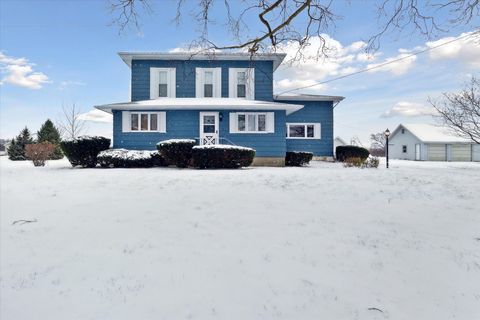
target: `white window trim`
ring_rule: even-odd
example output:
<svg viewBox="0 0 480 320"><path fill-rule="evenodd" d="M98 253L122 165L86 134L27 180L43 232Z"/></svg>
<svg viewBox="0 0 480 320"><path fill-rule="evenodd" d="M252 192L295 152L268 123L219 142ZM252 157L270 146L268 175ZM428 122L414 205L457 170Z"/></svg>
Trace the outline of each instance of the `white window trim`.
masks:
<svg viewBox="0 0 480 320"><path fill-rule="evenodd" d="M229 68L229 98L237 98L237 72L246 72L247 76L246 83L246 97L240 99L255 100L255 83L254 79L255 73L255 68Z"/></svg>
<svg viewBox="0 0 480 320"><path fill-rule="evenodd" d="M213 74L213 91L212 98L221 98L222 94L221 67L217 68L196 68L196 98L204 98L204 90L205 76L205 72L211 71Z"/></svg>
<svg viewBox="0 0 480 320"><path fill-rule="evenodd" d="M150 68L150 99L174 98L176 98L176 68ZM167 97L159 97L159 73L167 71L167 80L168 88Z"/></svg>
<svg viewBox="0 0 480 320"><path fill-rule="evenodd" d="M166 133L166 112L154 112L148 111L142 112L138 112L122 111L122 132L137 133ZM141 114L148 114L148 130L140 130L141 118ZM134 113L138 115L138 126L139 130L131 130L131 117ZM151 118L152 113L157 115L157 130L150 130Z"/></svg>
<svg viewBox="0 0 480 320"><path fill-rule="evenodd" d="M320 140L321 138L321 123L287 123L287 129L286 127L287 133L287 139L293 139L312 140ZM307 135L307 126L308 126L313 124L314 128L314 137L290 137L290 126L304 126L305 128L305 135Z"/></svg>
<svg viewBox="0 0 480 320"><path fill-rule="evenodd" d="M265 134L274 133L274 129L275 125L274 120L274 112L230 112L230 133L249 134ZM248 115L257 115L255 118L256 123L254 127L258 128L258 115L266 115L265 116L265 131L242 131L238 130L238 115L245 115L245 128L248 129Z"/></svg>

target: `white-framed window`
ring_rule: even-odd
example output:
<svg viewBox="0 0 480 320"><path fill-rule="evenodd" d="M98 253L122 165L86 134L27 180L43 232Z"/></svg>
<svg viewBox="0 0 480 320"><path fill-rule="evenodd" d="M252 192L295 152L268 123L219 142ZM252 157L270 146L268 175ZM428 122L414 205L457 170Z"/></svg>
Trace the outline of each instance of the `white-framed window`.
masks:
<svg viewBox="0 0 480 320"><path fill-rule="evenodd" d="M402 151L403 153L407 153L407 145L402 145Z"/></svg>
<svg viewBox="0 0 480 320"><path fill-rule="evenodd" d="M274 112L230 112L230 133L273 133L275 124L274 121Z"/></svg>
<svg viewBox="0 0 480 320"><path fill-rule="evenodd" d="M255 93L254 78L255 72L254 68L229 68L229 98L242 98L251 100L255 100Z"/></svg>
<svg viewBox="0 0 480 320"><path fill-rule="evenodd" d="M122 132L166 132L166 112L138 112L122 111Z"/></svg>
<svg viewBox="0 0 480 320"><path fill-rule="evenodd" d="M176 98L176 68L150 68L150 99L165 98Z"/></svg>
<svg viewBox="0 0 480 320"><path fill-rule="evenodd" d="M196 98L205 98L214 97L221 98L221 68L196 68Z"/></svg>
<svg viewBox="0 0 480 320"><path fill-rule="evenodd" d="M321 139L321 123L287 123L287 139Z"/></svg>

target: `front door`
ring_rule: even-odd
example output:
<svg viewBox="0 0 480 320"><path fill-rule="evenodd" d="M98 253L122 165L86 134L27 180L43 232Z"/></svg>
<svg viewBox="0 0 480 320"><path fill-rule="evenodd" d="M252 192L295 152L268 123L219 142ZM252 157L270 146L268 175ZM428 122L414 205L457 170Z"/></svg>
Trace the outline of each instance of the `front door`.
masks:
<svg viewBox="0 0 480 320"><path fill-rule="evenodd" d="M415 160L421 160L421 153L420 155L421 149L420 144L416 144L415 147Z"/></svg>
<svg viewBox="0 0 480 320"><path fill-rule="evenodd" d="M200 145L213 145L219 143L219 112L200 112Z"/></svg>

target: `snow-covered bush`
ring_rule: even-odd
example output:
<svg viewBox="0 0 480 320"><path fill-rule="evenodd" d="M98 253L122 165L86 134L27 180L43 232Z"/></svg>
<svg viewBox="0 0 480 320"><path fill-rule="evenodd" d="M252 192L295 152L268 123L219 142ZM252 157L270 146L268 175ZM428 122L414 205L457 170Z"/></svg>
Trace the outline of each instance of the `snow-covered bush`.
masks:
<svg viewBox="0 0 480 320"><path fill-rule="evenodd" d="M285 163L286 166L302 166L307 164L311 161L313 157L313 153L309 152L306 152L295 151L291 152L287 152L286 154Z"/></svg>
<svg viewBox="0 0 480 320"><path fill-rule="evenodd" d="M25 153L28 159L33 161L34 166L45 166L46 160L51 159L57 147L56 145L48 142L40 142L42 143L30 144L25 145Z"/></svg>
<svg viewBox="0 0 480 320"><path fill-rule="evenodd" d="M190 163L192 156L192 149L195 145L196 141L192 139L170 139L157 143L157 148L161 156L165 159L168 164L176 166L180 168L186 168Z"/></svg>
<svg viewBox="0 0 480 320"><path fill-rule="evenodd" d="M87 136L83 136L76 139L69 140L65 140L60 143L63 152L73 167L77 166L88 167L95 167L97 163L97 156L99 152L108 149L110 145L110 139L103 137L97 136L93 137Z"/></svg>
<svg viewBox="0 0 480 320"><path fill-rule="evenodd" d="M253 149L239 146L225 145L205 145L203 146L194 146L192 150L192 161L194 167L203 169L220 168L237 168L250 166L252 164L255 154L255 150Z"/></svg>
<svg viewBox="0 0 480 320"><path fill-rule="evenodd" d="M146 168L154 166L166 166L164 159L159 155L157 151L132 150L122 149L109 149L100 152L97 157L99 163L101 167L107 168L111 167L118 168Z"/></svg>
<svg viewBox="0 0 480 320"><path fill-rule="evenodd" d="M347 159L352 158L359 158L365 160L369 157L370 153L369 152L366 148L355 146L338 146L336 149L336 155L337 161L343 162Z"/></svg>

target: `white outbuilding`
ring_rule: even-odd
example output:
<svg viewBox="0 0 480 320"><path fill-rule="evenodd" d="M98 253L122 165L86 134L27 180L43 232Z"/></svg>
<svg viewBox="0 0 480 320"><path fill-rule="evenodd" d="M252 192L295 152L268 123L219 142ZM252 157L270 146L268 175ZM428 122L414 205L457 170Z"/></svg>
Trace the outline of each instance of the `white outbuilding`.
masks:
<svg viewBox="0 0 480 320"><path fill-rule="evenodd" d="M456 136L450 132L447 128L426 124L401 124L391 133L389 141L389 157L395 159L433 161L480 161L480 144L477 144L468 139Z"/></svg>

